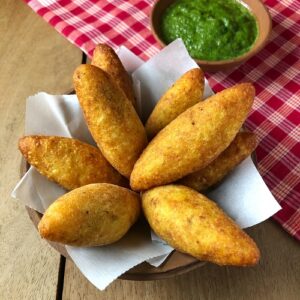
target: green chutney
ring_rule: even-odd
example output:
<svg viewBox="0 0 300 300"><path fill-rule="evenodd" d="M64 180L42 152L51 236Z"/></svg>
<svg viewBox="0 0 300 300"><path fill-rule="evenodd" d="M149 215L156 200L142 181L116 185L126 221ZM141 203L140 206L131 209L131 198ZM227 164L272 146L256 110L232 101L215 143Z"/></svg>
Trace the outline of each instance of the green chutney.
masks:
<svg viewBox="0 0 300 300"><path fill-rule="evenodd" d="M182 39L189 53L192 57L197 59L214 61L234 58L247 52L255 42L258 32L256 20L246 7L234 0L177 0L171 6L167 8L162 17L161 24L161 32L163 39L167 44L178 38Z"/></svg>

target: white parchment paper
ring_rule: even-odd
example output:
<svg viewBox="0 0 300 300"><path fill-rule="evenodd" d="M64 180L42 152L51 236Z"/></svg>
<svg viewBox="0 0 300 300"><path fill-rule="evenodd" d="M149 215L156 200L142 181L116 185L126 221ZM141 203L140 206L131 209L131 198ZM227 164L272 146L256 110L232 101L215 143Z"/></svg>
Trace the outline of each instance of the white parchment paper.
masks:
<svg viewBox="0 0 300 300"><path fill-rule="evenodd" d="M103 247L80 248L66 246L67 250L74 262L84 275L98 288L102 290L115 279L128 270L141 262L146 261L155 266L159 266L173 249L152 233L152 238L149 232L142 231L138 226L134 226L123 239L114 244ZM190 57L182 42L179 38L151 59L145 63L124 47L120 48L118 54L128 72L131 72L142 118L144 122L160 97L183 73L198 66ZM266 220L281 208L264 183L250 158L245 161L232 172L221 185L207 195L214 200L243 228L251 226ZM51 95L44 93L40 93L27 99L25 127L25 134L57 135L67 137L73 137L91 144L95 144L84 121L83 116L76 95ZM66 192L63 188L49 181L32 167L31 167L19 182L12 193L12 197L19 199L26 205L42 213L53 201ZM206 98L213 93L206 80L205 91Z"/></svg>

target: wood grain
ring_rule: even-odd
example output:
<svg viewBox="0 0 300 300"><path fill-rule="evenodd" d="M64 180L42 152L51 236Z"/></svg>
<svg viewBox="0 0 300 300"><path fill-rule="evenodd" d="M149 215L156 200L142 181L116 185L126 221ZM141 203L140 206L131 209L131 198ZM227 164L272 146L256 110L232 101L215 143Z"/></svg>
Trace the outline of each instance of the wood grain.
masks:
<svg viewBox="0 0 300 300"><path fill-rule="evenodd" d="M28 216L24 206L19 202L11 198L10 194L14 186L19 179L19 169L21 157L17 149L17 142L24 130L25 103L26 97L42 90L52 93L58 93L70 87L73 69L81 62L81 52L69 43L32 11L22 0L2 0L0 14L0 32L1 36L0 49L1 61L0 84L0 134L1 138L0 149L0 251L0 299L55 299L59 260L59 255L45 242L41 241Z"/></svg>
<svg viewBox="0 0 300 300"><path fill-rule="evenodd" d="M43 90L52 93L60 93L71 87L71 75L74 69L81 61L81 53L34 13L21 0L1 0L0 27L1 38L0 49L1 61L0 84L1 91L0 98L0 170L0 263L1 267L0 280L0 299L55 299L59 261L59 255L47 243L40 240L22 204L10 198L10 192L19 178L19 168L21 157L17 150L17 141L24 131L25 101L27 96ZM173 278L159 281L139 282L117 280L102 293L90 284L69 260L66 264L63 299L133 299L234 299L284 299L293 300L299 299L300 257L299 244L271 220L252 228L249 232L256 240L262 252L262 259L258 267L252 268L223 268L210 264L190 273Z"/></svg>
<svg viewBox="0 0 300 300"><path fill-rule="evenodd" d="M161 299L184 300L203 299L207 300L226 299L235 300L245 299L254 300L258 299L271 300L294 300L299 299L299 289L300 267L299 268L300 255L299 246L296 241L286 233L278 226L271 221L267 221L248 230L249 234L257 241L262 253L262 258L258 266L251 268L220 267L212 264L208 264L196 270L186 274L169 279L157 281L137 282L118 280L112 283L105 291L101 292L97 289L84 278L74 264L67 260L66 265L63 296L64 300L74 299L97 300L119 300L123 299L138 300L156 300Z"/></svg>

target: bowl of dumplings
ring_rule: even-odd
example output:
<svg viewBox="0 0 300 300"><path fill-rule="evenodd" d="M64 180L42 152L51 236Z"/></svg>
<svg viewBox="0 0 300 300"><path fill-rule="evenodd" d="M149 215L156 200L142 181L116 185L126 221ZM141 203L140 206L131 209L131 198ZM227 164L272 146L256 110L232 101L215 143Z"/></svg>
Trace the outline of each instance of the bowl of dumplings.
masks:
<svg viewBox="0 0 300 300"><path fill-rule="evenodd" d="M175 249L162 266L157 268L144 263L125 273L121 278L142 280L163 278L186 272L208 262L220 265L252 266L258 263L260 256L259 250L255 243L212 199L208 199L203 193L216 185L240 163L254 151L257 144L255 134L241 129L254 101L255 91L251 83L242 83L224 90L203 101L204 75L200 68L191 69L180 77L163 95L144 124L139 117L131 79L113 49L103 43L96 47L91 64L84 64L77 67L73 75L75 91L88 128L98 147L92 146L76 139L56 136L31 135L20 138L18 148L29 165L33 166L44 176L69 191L52 203L42 216L30 208L29 213L41 236L67 257L64 245L87 247L109 245L123 238L135 223L146 223L155 234Z"/></svg>

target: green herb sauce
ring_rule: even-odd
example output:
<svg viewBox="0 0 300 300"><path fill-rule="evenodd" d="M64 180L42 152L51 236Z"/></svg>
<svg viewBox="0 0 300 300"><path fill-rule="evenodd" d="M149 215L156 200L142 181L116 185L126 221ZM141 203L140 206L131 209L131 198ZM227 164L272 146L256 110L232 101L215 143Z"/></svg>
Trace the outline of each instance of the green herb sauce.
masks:
<svg viewBox="0 0 300 300"><path fill-rule="evenodd" d="M162 37L165 42L169 43L178 38L182 38L191 56L194 58L205 60L221 60L233 58L241 55L248 51L256 40L258 30L256 20L246 7L234 0L177 0L171 6L167 8L162 17L161 28Z"/></svg>

